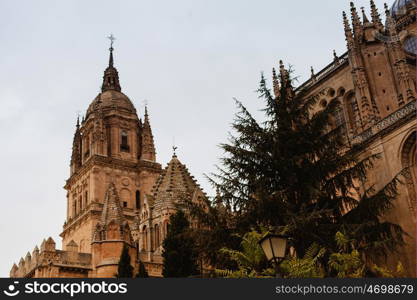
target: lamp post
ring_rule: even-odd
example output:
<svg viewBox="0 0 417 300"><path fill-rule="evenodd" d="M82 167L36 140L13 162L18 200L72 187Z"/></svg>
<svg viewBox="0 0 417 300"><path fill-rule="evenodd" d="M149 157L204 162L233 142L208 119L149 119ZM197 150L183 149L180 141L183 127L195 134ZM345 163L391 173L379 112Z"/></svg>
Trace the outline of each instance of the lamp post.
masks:
<svg viewBox="0 0 417 300"><path fill-rule="evenodd" d="M280 263L285 257L287 245L287 237L280 235L268 234L258 242L261 247L268 260L269 261L273 261L274 265L275 265L276 277L280 277L278 269Z"/></svg>

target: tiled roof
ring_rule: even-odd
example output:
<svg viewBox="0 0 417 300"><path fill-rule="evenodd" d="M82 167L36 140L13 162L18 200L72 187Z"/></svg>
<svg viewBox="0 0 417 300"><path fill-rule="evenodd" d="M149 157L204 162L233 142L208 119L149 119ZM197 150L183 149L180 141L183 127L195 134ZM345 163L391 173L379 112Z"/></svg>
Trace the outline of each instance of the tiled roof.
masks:
<svg viewBox="0 0 417 300"><path fill-rule="evenodd" d="M152 196L147 198L153 198L153 205L155 209L159 209L165 207L175 208L175 204L179 202L184 198L191 199L194 193L201 190L195 179L189 172L185 165L179 161L175 154L172 158L165 169L163 170L161 175L156 182L152 192Z"/></svg>
<svg viewBox="0 0 417 300"><path fill-rule="evenodd" d="M104 204L102 213L100 221L100 225L104 226L109 224L113 219L116 223L121 225L123 223L124 219L123 213L122 209L120 205L120 200L114 183L110 183L105 195Z"/></svg>

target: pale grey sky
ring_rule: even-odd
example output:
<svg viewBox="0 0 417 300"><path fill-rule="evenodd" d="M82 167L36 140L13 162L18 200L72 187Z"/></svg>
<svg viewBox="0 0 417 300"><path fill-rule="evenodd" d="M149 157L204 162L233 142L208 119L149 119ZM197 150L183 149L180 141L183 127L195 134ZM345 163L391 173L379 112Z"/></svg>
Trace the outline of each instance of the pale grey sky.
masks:
<svg viewBox="0 0 417 300"><path fill-rule="evenodd" d="M346 50L341 13L350 9L348 0L303 0L201 1L195 0L155 1L24 1L2 0L0 4L0 105L0 166L1 205L0 214L0 277L7 277L11 266L48 236L52 236L61 248L60 234L66 213L66 199L63 185L68 176L72 142L77 111L84 111L97 94L108 59L108 41L105 37L111 33L115 34L115 64L119 71L122 90L134 102L139 114L143 116L143 100L147 100L157 152L157 160L165 166L172 154L173 136L178 147L178 156L208 193L213 192L202 174L212 172L222 153L217 144L226 141L231 122L236 111L232 97L236 97L258 116L261 103L255 94L262 70L269 79L272 67L281 59L293 65L301 83L309 77L311 64L318 71L332 60L332 49L341 54ZM369 15L369 0L356 0L356 7L366 6ZM376 2L383 16L383 0Z"/></svg>

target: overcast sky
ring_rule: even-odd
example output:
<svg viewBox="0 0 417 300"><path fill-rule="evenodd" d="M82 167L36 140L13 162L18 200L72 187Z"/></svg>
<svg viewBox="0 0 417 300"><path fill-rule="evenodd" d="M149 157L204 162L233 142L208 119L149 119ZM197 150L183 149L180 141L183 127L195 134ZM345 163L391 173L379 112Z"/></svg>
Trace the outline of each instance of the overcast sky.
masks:
<svg viewBox="0 0 417 300"><path fill-rule="evenodd" d="M178 147L177 154L209 195L213 192L202 174L212 172L222 153L217 144L226 142L235 111L233 97L239 98L259 118L261 103L255 94L262 70L270 78L272 68L281 59L293 65L301 83L309 77L311 64L317 72L332 60L332 49L341 54L346 50L342 21L342 10L349 10L349 0L336 0L207 1L185 0L165 1L24 1L2 0L0 4L0 123L0 185L1 189L0 230L1 249L0 256L0 277L8 277L10 266L50 235L61 249L60 234L66 213L66 199L63 185L68 177L72 142L77 111L84 113L89 104L98 93L102 82L102 75L108 61L108 36L111 32L116 36L114 56L123 92L130 97L142 118L144 101L147 100L157 152L157 161L165 166L172 154L173 136ZM366 6L369 15L369 0L357 0L356 7ZM376 0L378 7L383 15L383 1Z"/></svg>

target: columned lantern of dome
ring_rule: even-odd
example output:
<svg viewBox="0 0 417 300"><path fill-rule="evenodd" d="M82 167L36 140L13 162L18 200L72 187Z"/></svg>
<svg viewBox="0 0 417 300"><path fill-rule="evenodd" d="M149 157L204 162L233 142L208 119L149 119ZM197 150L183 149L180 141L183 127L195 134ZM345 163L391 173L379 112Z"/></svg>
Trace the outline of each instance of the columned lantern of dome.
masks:
<svg viewBox="0 0 417 300"><path fill-rule="evenodd" d="M136 109L131 101L128 96L121 92L121 87L119 79L119 75L117 70L114 66L114 60L113 53L114 49L112 44L110 48L109 62L107 67L104 72L103 80L101 89L101 93L99 93L89 106L86 115L87 120L91 113L100 111L101 112L113 111L116 110L125 115L130 114L137 118Z"/></svg>

